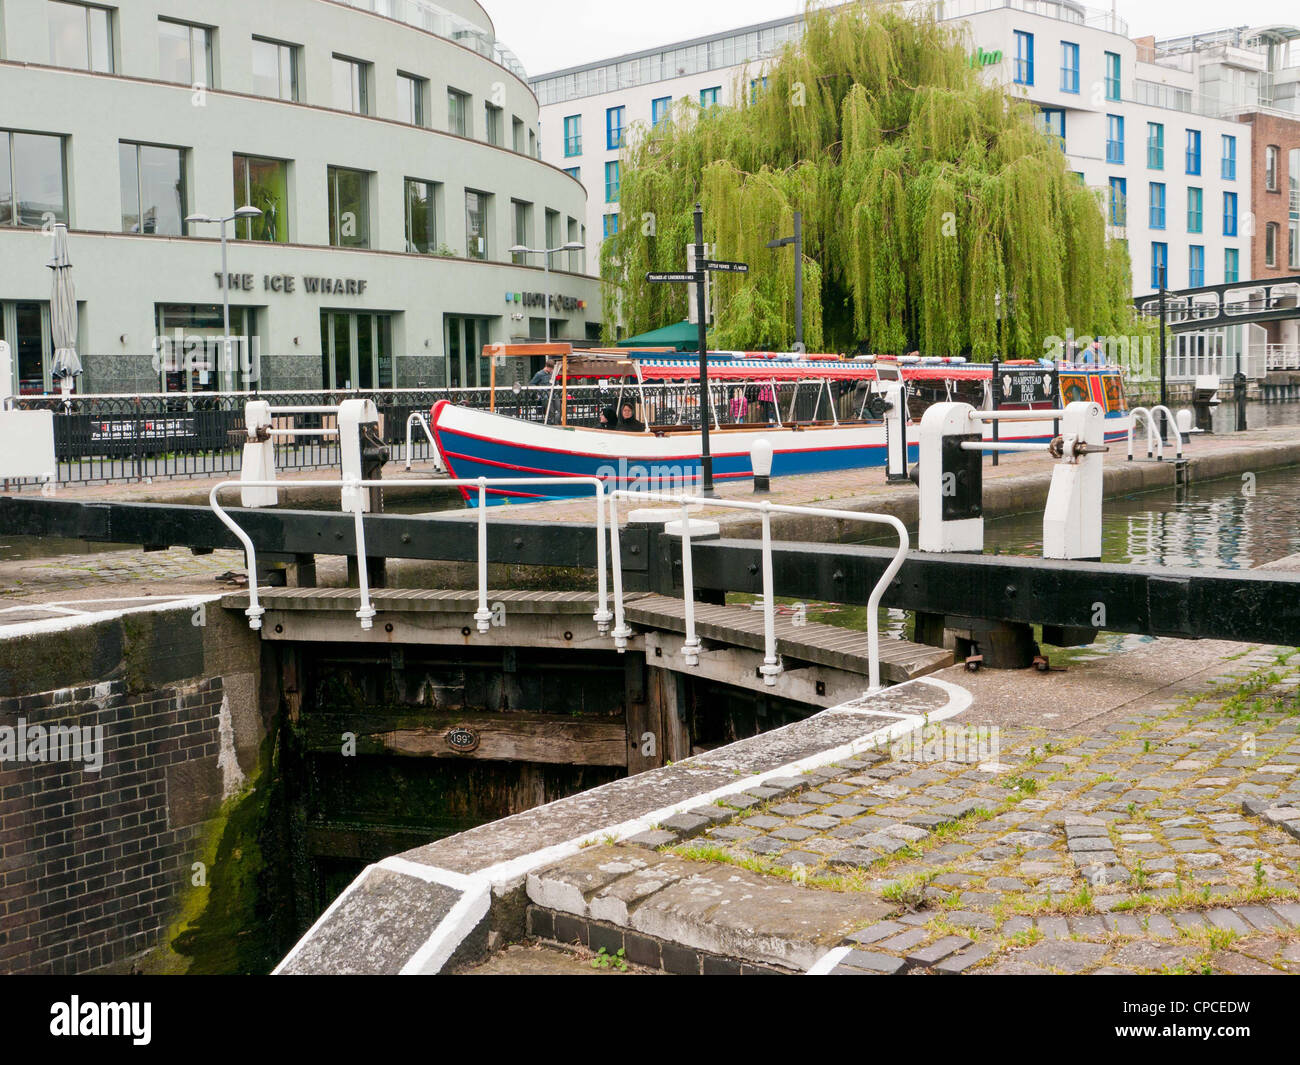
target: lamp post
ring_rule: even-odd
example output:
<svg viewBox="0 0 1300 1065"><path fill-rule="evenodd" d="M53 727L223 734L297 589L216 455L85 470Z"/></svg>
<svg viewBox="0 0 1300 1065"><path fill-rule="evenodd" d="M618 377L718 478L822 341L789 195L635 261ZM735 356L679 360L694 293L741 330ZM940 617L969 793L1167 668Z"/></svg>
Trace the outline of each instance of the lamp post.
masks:
<svg viewBox="0 0 1300 1065"><path fill-rule="evenodd" d="M229 277L227 259L227 244L226 223L244 219L250 219L262 216L263 211L249 204L236 209L230 217L216 217L200 214L189 215L185 219L186 225L209 224L219 224L222 263L221 284L223 303L223 343L227 368L231 367L230 328L228 287Z"/></svg>
<svg viewBox="0 0 1300 1065"><path fill-rule="evenodd" d="M1159 300L1159 339L1160 403L1167 410L1167 398L1166 365L1167 361L1166 338L1166 303L1167 265L1161 265L1158 278L1159 284L1158 294ZM1163 409L1160 413L1160 433L1162 441L1169 436Z"/></svg>
<svg viewBox="0 0 1300 1065"><path fill-rule="evenodd" d="M794 232L792 236L767 241L766 247L776 249L789 244L794 244L795 324L795 351L803 353L803 273L802 260L803 256L802 213L796 210L793 214Z"/></svg>
<svg viewBox="0 0 1300 1065"><path fill-rule="evenodd" d="M544 256L543 261L545 280L545 342L551 341L550 307L549 255L564 251L575 251L584 250L585 246L582 242L571 241L557 248L551 249L533 249L517 243L509 249L510 253L519 255L540 254Z"/></svg>

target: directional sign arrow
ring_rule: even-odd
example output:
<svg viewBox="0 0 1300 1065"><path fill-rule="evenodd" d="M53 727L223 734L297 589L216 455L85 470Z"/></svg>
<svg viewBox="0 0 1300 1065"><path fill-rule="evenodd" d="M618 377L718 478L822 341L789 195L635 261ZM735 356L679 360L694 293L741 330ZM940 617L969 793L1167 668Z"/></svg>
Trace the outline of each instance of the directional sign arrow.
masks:
<svg viewBox="0 0 1300 1065"><path fill-rule="evenodd" d="M701 264L706 271L719 272L747 273L749 269L748 263L710 260L706 260Z"/></svg>
<svg viewBox="0 0 1300 1065"><path fill-rule="evenodd" d="M650 272L645 275L646 281L652 283L697 283L702 280L702 276L694 272Z"/></svg>

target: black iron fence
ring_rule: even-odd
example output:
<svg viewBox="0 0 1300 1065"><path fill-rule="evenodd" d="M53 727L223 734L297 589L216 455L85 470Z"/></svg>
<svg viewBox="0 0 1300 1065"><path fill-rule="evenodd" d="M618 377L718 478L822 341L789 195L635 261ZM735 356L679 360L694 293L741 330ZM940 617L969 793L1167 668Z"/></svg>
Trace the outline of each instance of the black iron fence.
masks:
<svg viewBox="0 0 1300 1065"><path fill-rule="evenodd" d="M441 400L525 421L593 428L602 426L602 414L620 419L624 402L632 402L634 419L653 428L699 425L698 385L691 381L645 384L613 381L553 388L524 386L346 391L339 390L131 395L18 396L14 403L19 410L53 410L59 482L67 484L203 476L240 471L245 404L253 398L270 402L277 429L331 429L335 419L328 413L294 411L288 408L334 406L349 398L371 398L377 405L384 439L396 460L405 461L408 418L412 413L427 416L435 403ZM853 382L760 382L711 384L712 420L720 425L844 419L859 417L866 387ZM275 437L276 468L305 470L335 467L339 461L337 441L327 435L290 435ZM418 425L411 432L411 460L431 460L432 445Z"/></svg>

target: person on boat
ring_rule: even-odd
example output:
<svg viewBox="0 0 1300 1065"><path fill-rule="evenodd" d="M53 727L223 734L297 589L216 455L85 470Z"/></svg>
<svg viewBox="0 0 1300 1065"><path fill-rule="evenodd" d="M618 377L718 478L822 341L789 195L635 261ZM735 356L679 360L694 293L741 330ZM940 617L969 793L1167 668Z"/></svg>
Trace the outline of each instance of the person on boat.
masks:
<svg viewBox="0 0 1300 1065"><path fill-rule="evenodd" d="M617 428L623 431L644 432L645 424L636 418L636 404L631 400L624 400L620 408L620 415Z"/></svg>
<svg viewBox="0 0 1300 1065"><path fill-rule="evenodd" d="M1094 339L1091 344L1084 349L1079 360L1081 365L1086 366L1101 366L1104 360L1101 344L1098 339Z"/></svg>
<svg viewBox="0 0 1300 1065"><path fill-rule="evenodd" d="M555 359L549 357L545 359L543 367L530 379L529 386L535 388L542 388L546 391L536 395L536 407L542 414L543 423L550 423L550 387L552 383L556 365Z"/></svg>
<svg viewBox="0 0 1300 1065"><path fill-rule="evenodd" d="M614 430L618 429L618 416L616 410L612 405L601 409L599 413L599 428L607 430Z"/></svg>
<svg viewBox="0 0 1300 1065"><path fill-rule="evenodd" d="M775 395L772 387L769 383L764 385L759 389L758 400L760 408L761 421L768 423L775 421Z"/></svg>
<svg viewBox="0 0 1300 1065"><path fill-rule="evenodd" d="M745 421L748 409L748 402L741 388L734 388L732 394L729 405L729 411L732 422L738 424Z"/></svg>

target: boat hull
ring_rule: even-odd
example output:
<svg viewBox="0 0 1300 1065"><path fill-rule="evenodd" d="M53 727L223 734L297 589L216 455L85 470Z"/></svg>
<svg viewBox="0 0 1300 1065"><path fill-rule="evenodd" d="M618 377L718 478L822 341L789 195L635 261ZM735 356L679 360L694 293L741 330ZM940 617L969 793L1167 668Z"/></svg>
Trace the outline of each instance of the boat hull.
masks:
<svg viewBox="0 0 1300 1065"><path fill-rule="evenodd" d="M431 409L430 427L448 473L455 479L597 477L610 489L671 493L697 491L701 478L700 442L696 434L651 435L534 424L441 401ZM714 482L719 483L753 478L750 449L761 438L773 447L772 477L884 467L887 459L885 425L871 423L797 429L765 426L748 429L732 429L711 434ZM487 497L494 504L591 496L589 484L489 487ZM1003 424L1000 440L1043 443L1055 435L1051 420ZM1123 440L1129 421L1124 414L1122 427L1116 418L1108 418L1106 440ZM920 427L914 424L907 427L908 463L916 462ZM462 487L465 501L475 506L479 493ZM992 428L985 423L986 439Z"/></svg>

